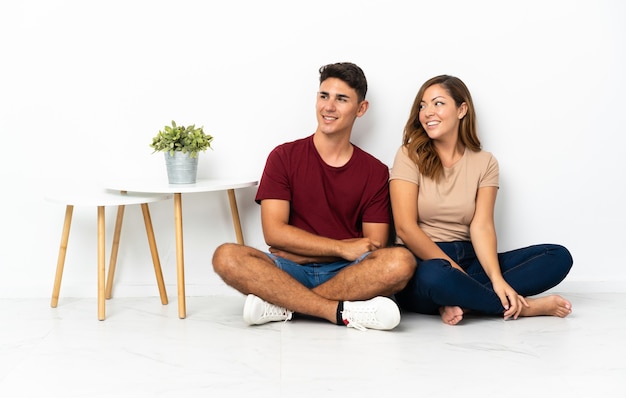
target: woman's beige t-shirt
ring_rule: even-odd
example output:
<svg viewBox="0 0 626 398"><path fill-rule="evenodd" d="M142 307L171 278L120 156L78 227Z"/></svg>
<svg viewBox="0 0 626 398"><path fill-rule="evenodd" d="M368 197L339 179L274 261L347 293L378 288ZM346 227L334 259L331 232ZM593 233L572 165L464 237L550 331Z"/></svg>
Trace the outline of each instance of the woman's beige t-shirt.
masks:
<svg viewBox="0 0 626 398"><path fill-rule="evenodd" d="M450 168L444 167L443 175L438 183L420 173L417 166L408 156L406 146L398 148L390 175L390 180L396 179L418 184L418 226L435 242L470 241L469 227L475 211L475 203L478 187L499 186L499 167L496 158L490 153L482 150L477 152L466 149L462 158Z"/></svg>

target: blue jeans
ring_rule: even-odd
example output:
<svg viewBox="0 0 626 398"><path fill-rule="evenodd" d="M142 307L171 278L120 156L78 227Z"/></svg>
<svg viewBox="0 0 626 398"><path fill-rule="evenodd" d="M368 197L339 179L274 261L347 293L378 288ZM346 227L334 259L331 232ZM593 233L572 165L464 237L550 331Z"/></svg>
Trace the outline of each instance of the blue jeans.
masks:
<svg viewBox="0 0 626 398"><path fill-rule="evenodd" d="M404 289L395 295L401 309L424 314L438 314L441 306L456 306L486 314L501 315L504 311L501 301L493 290L492 284L478 260L471 242L465 241L437 243L437 245L460 266L465 270L467 274L451 266L447 260L437 259L422 261L418 258L418 266L413 277ZM563 280L571 269L573 262L570 252L563 246L551 244L540 244L498 254L499 263L504 278L511 287L524 297L539 294L555 286Z"/></svg>
<svg viewBox="0 0 626 398"><path fill-rule="evenodd" d="M266 253L275 264L279 268L291 275L295 279L310 289L322 284L330 279L346 267L356 264L363 260L371 252L367 252L354 261L349 261L345 260L329 263L315 263L299 264L281 257L275 255L271 253Z"/></svg>

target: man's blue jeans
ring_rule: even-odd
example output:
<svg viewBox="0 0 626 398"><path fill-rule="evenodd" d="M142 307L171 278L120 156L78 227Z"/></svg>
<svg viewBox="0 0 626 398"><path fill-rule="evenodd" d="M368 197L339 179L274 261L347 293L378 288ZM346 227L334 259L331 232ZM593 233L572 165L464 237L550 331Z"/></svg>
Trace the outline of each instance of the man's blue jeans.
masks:
<svg viewBox="0 0 626 398"><path fill-rule="evenodd" d="M478 260L471 242L459 241L453 242L436 243L444 252L466 271L466 274L452 267L447 260L437 259L422 261L418 258L418 267L413 277L404 289L395 295L401 309L426 314L438 314L441 306L458 306L462 308L486 314L501 315L504 311L501 301L493 290L492 284ZM539 294L555 286L563 280L571 269L573 262L570 252L563 246L551 244L541 244L497 254L503 276L509 285L524 297Z"/></svg>
<svg viewBox="0 0 626 398"><path fill-rule="evenodd" d="M279 268L285 271L302 284L310 289L322 284L337 275L340 271L349 266L359 263L368 256L371 252L366 252L354 261L342 260L330 263L317 263L299 264L281 257L279 257L271 253L266 253L275 264Z"/></svg>

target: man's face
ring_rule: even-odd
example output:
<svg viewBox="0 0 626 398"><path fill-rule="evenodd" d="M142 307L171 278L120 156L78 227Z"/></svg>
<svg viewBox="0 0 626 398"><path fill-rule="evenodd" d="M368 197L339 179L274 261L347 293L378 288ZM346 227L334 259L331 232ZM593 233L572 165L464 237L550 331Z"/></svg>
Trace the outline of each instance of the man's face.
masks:
<svg viewBox="0 0 626 398"><path fill-rule="evenodd" d="M316 106L318 125L318 130L325 134L350 133L355 120L364 114L367 109L367 101L363 101L359 103L356 91L343 81L337 78L329 78L321 82L317 97Z"/></svg>

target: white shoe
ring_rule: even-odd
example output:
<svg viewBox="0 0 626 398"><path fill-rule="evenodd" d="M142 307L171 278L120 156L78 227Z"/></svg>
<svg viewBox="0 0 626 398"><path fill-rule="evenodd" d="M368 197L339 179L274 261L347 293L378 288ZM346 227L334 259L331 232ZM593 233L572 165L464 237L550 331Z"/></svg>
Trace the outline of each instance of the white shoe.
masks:
<svg viewBox="0 0 626 398"><path fill-rule="evenodd" d="M269 303L254 295L249 294L244 304L243 315L244 322L250 325L258 325L274 321L287 321L292 318L293 312L281 307Z"/></svg>
<svg viewBox="0 0 626 398"><path fill-rule="evenodd" d="M372 329L383 330L389 330L394 328L400 323L400 311L396 303L389 298L380 296L369 300L363 301L345 301L342 316L345 325L360 330Z"/></svg>

